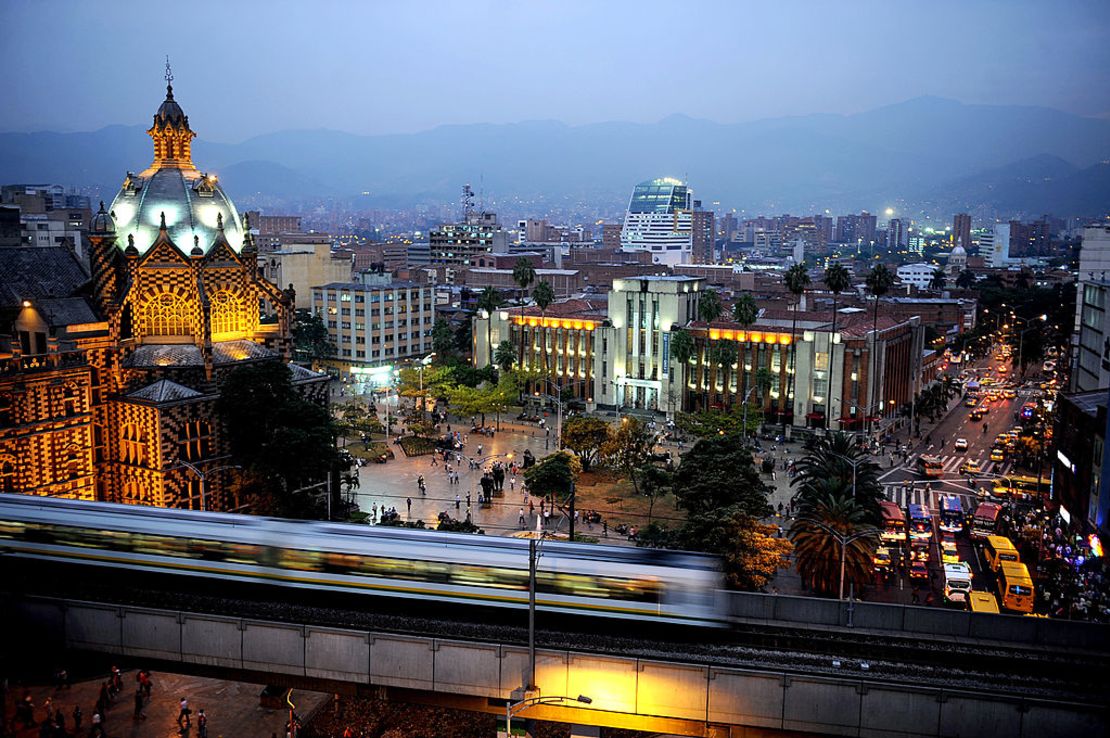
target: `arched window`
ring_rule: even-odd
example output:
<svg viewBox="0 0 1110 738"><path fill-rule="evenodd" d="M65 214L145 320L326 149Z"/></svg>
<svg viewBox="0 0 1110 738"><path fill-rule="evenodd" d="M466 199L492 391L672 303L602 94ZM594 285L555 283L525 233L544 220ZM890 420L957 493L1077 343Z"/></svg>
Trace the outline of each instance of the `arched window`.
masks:
<svg viewBox="0 0 1110 738"><path fill-rule="evenodd" d="M146 462L146 436L141 427L135 423L127 423L121 428L120 449L120 457L123 462L129 464L142 464Z"/></svg>
<svg viewBox="0 0 1110 738"><path fill-rule="evenodd" d="M242 323L242 304L239 298L227 290L219 290L211 298L211 330L212 334L226 333L243 330Z"/></svg>
<svg viewBox="0 0 1110 738"><path fill-rule="evenodd" d="M185 422L179 433L179 454L181 459L192 462L200 460L208 456L211 437L211 427L208 422L201 420L191 420Z"/></svg>
<svg viewBox="0 0 1110 738"><path fill-rule="evenodd" d="M12 494L17 492L17 477L15 461L10 457L5 456L0 458L0 493Z"/></svg>
<svg viewBox="0 0 1110 738"><path fill-rule="evenodd" d="M61 478L68 481L77 480L81 475L81 452L78 446L74 445L66 447L62 468Z"/></svg>
<svg viewBox="0 0 1110 738"><path fill-rule="evenodd" d="M144 307L144 334L148 336L167 336L190 335L186 302L176 294L169 292L163 292L150 299Z"/></svg>
<svg viewBox="0 0 1110 738"><path fill-rule="evenodd" d="M125 504L130 504L149 505L153 504L153 497L148 486L137 480L128 480L122 486L122 502Z"/></svg>

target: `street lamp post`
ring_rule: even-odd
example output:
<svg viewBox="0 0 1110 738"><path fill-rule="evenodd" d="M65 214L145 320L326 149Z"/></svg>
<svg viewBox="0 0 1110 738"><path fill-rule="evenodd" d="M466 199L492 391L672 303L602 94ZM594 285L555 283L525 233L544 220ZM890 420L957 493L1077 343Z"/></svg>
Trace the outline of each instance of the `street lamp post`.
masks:
<svg viewBox="0 0 1110 738"><path fill-rule="evenodd" d="M192 463L184 460L180 460L180 464L197 475L199 480L200 502L200 507L201 511L206 511L206 489L207 475L219 471L227 469L242 469L241 465L226 465L217 467L203 471Z"/></svg>
<svg viewBox="0 0 1110 738"><path fill-rule="evenodd" d="M511 737L511 723L513 715L527 707L544 704L556 704L562 702L576 702L588 705L592 703L592 699L584 695L578 695L577 697L561 696L544 696L528 698L523 699L516 702L508 701L506 704L506 735Z"/></svg>
<svg viewBox="0 0 1110 738"><path fill-rule="evenodd" d="M421 398L422 408L421 419L423 419L427 404L423 392L423 374L424 370L431 362L436 355L433 351L432 353L419 360L418 371L419 369L419 393Z"/></svg>
<svg viewBox="0 0 1110 738"><path fill-rule="evenodd" d="M839 543L841 548L839 582L839 600L843 600L846 569L846 549L847 545L857 540L875 536L879 534L878 528L866 528L849 535L843 533L810 517L807 522L823 530L830 535Z"/></svg>

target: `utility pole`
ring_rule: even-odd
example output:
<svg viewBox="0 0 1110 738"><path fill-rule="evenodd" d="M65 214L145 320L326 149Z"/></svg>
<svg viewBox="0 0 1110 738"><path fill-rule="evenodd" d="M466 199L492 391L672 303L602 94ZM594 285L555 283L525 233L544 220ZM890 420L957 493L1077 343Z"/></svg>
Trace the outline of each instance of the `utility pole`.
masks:
<svg viewBox="0 0 1110 738"><path fill-rule="evenodd" d="M537 575L537 541L534 537L529 542L529 624L528 628L529 638L529 674L526 687L528 691L534 690L536 685L535 614Z"/></svg>

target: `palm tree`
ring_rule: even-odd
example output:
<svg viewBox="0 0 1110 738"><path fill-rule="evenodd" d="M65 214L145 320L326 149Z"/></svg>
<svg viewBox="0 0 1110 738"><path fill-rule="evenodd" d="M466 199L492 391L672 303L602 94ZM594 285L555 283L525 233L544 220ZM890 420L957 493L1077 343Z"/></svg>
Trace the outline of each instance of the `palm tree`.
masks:
<svg viewBox="0 0 1110 738"><path fill-rule="evenodd" d="M787 390L785 398L786 406L790 409L792 418L793 406L794 380L796 369L796 330L797 312L802 296L811 283L808 272L804 261L789 268L784 275L784 282L788 289L795 297L793 308L791 338L791 357L787 379ZM784 437L786 432L787 415L783 412L782 419Z"/></svg>
<svg viewBox="0 0 1110 738"><path fill-rule="evenodd" d="M718 293L714 291L705 291L700 294L697 311L699 318L708 325L717 320L723 312L723 307ZM709 333L707 329L706 334L705 365L705 409L708 410L710 399L710 364L713 345L709 338Z"/></svg>
<svg viewBox="0 0 1110 738"><path fill-rule="evenodd" d="M555 300L555 293L550 283L545 281L542 281L538 283L533 291L533 299L541 311L541 324L544 317L545 319L545 311ZM547 370L547 360L546 339L545 344L541 353L543 364L543 370L545 377Z"/></svg>
<svg viewBox="0 0 1110 738"><path fill-rule="evenodd" d="M685 374L689 369L689 363L696 350L696 343L691 333L687 329L680 328L672 332L670 343L671 358L683 368L682 376L683 384L688 383ZM685 394L685 387L681 389L683 398ZM680 408L685 403L680 399Z"/></svg>
<svg viewBox="0 0 1110 738"><path fill-rule="evenodd" d="M933 290L940 291L944 290L947 284L947 277L943 270L939 269L934 270L934 271L929 284L929 288Z"/></svg>
<svg viewBox="0 0 1110 738"><path fill-rule="evenodd" d="M742 326L746 328L755 323L758 318L759 309L754 297L749 293L743 293L732 306L733 318ZM747 418L750 389L749 385L750 371L745 370L742 401L744 402L744 418L743 423L745 439L747 436ZM750 361L751 342L747 341L745 348L745 358ZM751 363L754 370L754 362Z"/></svg>
<svg viewBox="0 0 1110 738"><path fill-rule="evenodd" d="M839 294L847 290L852 286L850 272L841 262L834 262L827 267L824 274L824 281L827 288L833 295L832 326L829 347L829 362L830 372L833 365L834 340L837 334L838 306L838 300ZM831 396L828 404L831 409Z"/></svg>
<svg viewBox="0 0 1110 738"><path fill-rule="evenodd" d="M736 301L733 305L732 310L733 316L736 322L746 327L755 323L758 317L759 308L753 296L749 293L743 293Z"/></svg>
<svg viewBox="0 0 1110 738"><path fill-rule="evenodd" d="M969 289L975 284L976 280L975 274L971 271L965 268L956 278L956 286L965 289Z"/></svg>
<svg viewBox="0 0 1110 738"><path fill-rule="evenodd" d="M871 361L869 401L868 406L868 431L870 432L872 425L871 417L876 410L881 411L881 399L876 403L876 395L879 390L876 383L876 379L878 364L876 355L877 333L877 317L880 298L889 292L895 281L895 276L884 264L880 263L874 266L866 278L865 282L868 292L874 297L872 341L870 356Z"/></svg>
<svg viewBox="0 0 1110 738"><path fill-rule="evenodd" d="M840 485L849 497L855 488L855 501L865 512L867 522L877 526L881 521L879 503L883 498L882 487L878 480L879 467L866 452L856 435L843 432L833 432L815 441L804 456L796 462L796 473L790 484L795 488L802 514L809 511L827 490L828 483Z"/></svg>
<svg viewBox="0 0 1110 738"><path fill-rule="evenodd" d="M499 292L491 286L487 286L480 294L477 303L478 309L486 311L488 316L487 325L487 337L488 357L487 366L494 363L493 355L494 349L492 342L492 327L493 313L502 305L503 301ZM523 335L523 325L522 327L522 337Z"/></svg>
<svg viewBox="0 0 1110 738"><path fill-rule="evenodd" d="M494 357L494 361L503 373L511 370L516 357L515 352L509 340L502 340L497 347Z"/></svg>
<svg viewBox="0 0 1110 738"><path fill-rule="evenodd" d="M795 564L805 584L818 593L835 594L839 590L842 559L844 564L844 581L854 583L857 589L869 582L872 576L874 551L879 541L879 530L868 524L865 511L849 494L845 496L843 486L831 481L825 481L823 493L818 497L810 510L796 519L788 534L794 546ZM856 535L861 536L842 547L842 540Z"/></svg>
<svg viewBox="0 0 1110 738"><path fill-rule="evenodd" d="M513 280L521 287L520 301L521 319L521 334L522 338L519 351L519 366L523 368L524 364L524 321L525 295L528 288L535 280L536 276L536 272L534 266L527 257L521 256L518 259L513 268Z"/></svg>
<svg viewBox="0 0 1110 738"><path fill-rule="evenodd" d="M732 341L724 341L716 344L712 351L713 365L721 367L723 374L722 380L723 394L726 400L730 399L729 386L730 372L732 365L736 363L739 355L736 343Z"/></svg>

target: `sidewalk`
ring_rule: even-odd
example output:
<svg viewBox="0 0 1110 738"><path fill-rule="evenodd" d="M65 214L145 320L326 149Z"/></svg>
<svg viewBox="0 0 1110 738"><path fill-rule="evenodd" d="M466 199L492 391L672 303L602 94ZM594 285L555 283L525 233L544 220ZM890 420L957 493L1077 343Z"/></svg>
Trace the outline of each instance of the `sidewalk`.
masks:
<svg viewBox="0 0 1110 738"><path fill-rule="evenodd" d="M156 672L152 674L153 686L150 699L143 706L144 719L134 720L134 698L136 690L136 670L122 672L122 691L112 701L103 718L105 733L113 738L193 738L197 736L197 716L202 708L206 713L209 738L268 738L275 734L283 737L288 719L288 709L264 709L258 704L262 685ZM46 718L46 705L48 700L52 712L62 711L68 733L81 737L88 736L103 679L92 679L73 683L70 687L59 690L49 685L11 686L4 709L15 738L39 738L41 722ZM295 691L292 696L297 715L303 720L328 699L328 694ZM14 722L15 705L27 694L32 697L35 726L26 728ZM178 727L179 701L186 698L192 712L190 728L183 731ZM74 731L74 706L79 706L83 714L80 731Z"/></svg>

